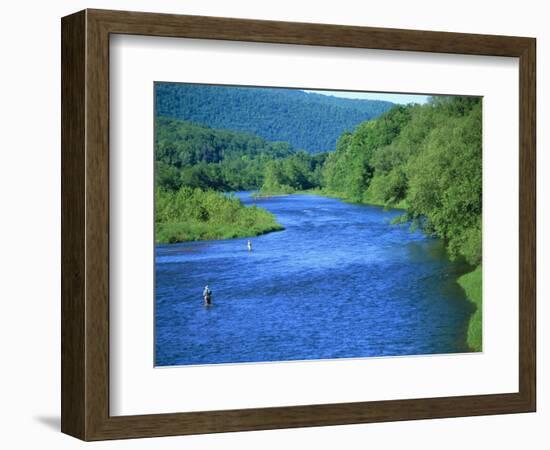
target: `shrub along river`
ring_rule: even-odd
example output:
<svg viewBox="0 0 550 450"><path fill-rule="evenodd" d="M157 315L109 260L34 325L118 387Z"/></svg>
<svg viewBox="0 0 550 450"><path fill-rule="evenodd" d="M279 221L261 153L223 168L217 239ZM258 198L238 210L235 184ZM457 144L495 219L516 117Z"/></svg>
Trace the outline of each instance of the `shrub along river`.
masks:
<svg viewBox="0 0 550 450"><path fill-rule="evenodd" d="M408 225L391 225L391 221L400 211L346 203L339 200L312 195L296 195L254 199L250 193L237 193L246 205L256 204L272 212L286 229L251 239L253 249L249 253L246 239L190 242L156 246L155 361L156 366L361 357L467 352L466 333L469 318L474 309L456 279L470 269L462 263L450 261L440 240L427 237L420 231L411 232ZM202 291L206 283L212 289L213 307L203 307Z"/></svg>

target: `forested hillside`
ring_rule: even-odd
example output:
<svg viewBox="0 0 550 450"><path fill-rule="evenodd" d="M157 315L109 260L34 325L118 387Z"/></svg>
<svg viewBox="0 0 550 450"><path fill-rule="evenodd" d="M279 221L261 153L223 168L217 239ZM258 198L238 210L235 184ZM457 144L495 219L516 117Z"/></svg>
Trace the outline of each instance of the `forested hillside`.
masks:
<svg viewBox="0 0 550 450"><path fill-rule="evenodd" d="M421 228L428 234L439 237L446 242L449 256L453 259L463 258L470 264L477 267L475 271L458 279L476 308L469 323L467 338L468 346L475 351L482 351L481 323L482 319L482 269L482 99L470 97L433 97L427 105L396 106L375 120L363 123L352 133L344 133L338 141L335 152L329 153L321 168L316 167L308 176L295 170L286 162L297 157L293 156L267 164L262 194L289 192L295 192L297 186L306 180L308 185L318 183L316 192L360 203L399 207L405 211L400 220Z"/></svg>
<svg viewBox="0 0 550 450"><path fill-rule="evenodd" d="M406 212L403 219L415 223L426 231L442 238L447 242L450 257L462 256L473 265L481 262L481 212L482 206L481 149L481 100L473 97L437 97L424 105L395 106L377 119L363 122L352 132L343 132L333 152L311 155L303 151L296 151L287 143L272 143L256 136L232 131L218 130L187 122L164 118L157 118L156 137L156 186L174 192L183 186L222 191L260 189L261 194L270 195L317 188L328 194L355 202L402 207Z"/></svg>
<svg viewBox="0 0 550 450"><path fill-rule="evenodd" d="M295 153L290 145L282 142L274 143L250 134L224 130L216 130L189 122L164 118L156 118L155 137L156 187L168 190L177 190L183 186L198 188L232 191L257 188L262 185L265 166L270 160L286 157Z"/></svg>
<svg viewBox="0 0 550 450"><path fill-rule="evenodd" d="M347 132L340 137L335 150L324 157L321 168L314 164L309 172L303 170L305 164L297 165L290 162L296 159L295 155L266 165L262 194L291 192L302 189L319 188L325 194L360 203L399 207L406 211L402 218L445 240L451 257L462 256L474 266L481 262L482 163L482 127L480 99L471 97L434 97L427 105L396 106L377 119L360 124L353 133Z"/></svg>
<svg viewBox="0 0 550 450"><path fill-rule="evenodd" d="M482 163L482 130L481 99L472 97L433 97L429 104L393 108L377 120L361 124L353 134L344 134L339 141L336 152L331 153L324 166L323 187L326 191L356 202L404 207L406 211L405 220L412 220L426 231L447 240L450 257L462 255L472 264L478 264L481 260Z"/></svg>
<svg viewBox="0 0 550 450"><path fill-rule="evenodd" d="M294 89L244 88L178 83L155 83L156 115L194 122L218 129L228 129L252 133L270 141L282 141L290 143L293 147L313 153L333 150L339 137L343 132L352 130L361 122L375 118L391 108L393 104L387 101L347 99L305 92Z"/></svg>

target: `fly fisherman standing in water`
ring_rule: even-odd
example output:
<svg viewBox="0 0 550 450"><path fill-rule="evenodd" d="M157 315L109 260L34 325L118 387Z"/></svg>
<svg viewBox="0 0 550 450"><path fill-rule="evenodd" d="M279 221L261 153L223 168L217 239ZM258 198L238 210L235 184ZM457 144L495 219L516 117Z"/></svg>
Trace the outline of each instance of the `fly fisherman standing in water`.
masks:
<svg viewBox="0 0 550 450"><path fill-rule="evenodd" d="M203 291L204 304L207 306L212 304L212 292L209 288L208 285L206 285Z"/></svg>

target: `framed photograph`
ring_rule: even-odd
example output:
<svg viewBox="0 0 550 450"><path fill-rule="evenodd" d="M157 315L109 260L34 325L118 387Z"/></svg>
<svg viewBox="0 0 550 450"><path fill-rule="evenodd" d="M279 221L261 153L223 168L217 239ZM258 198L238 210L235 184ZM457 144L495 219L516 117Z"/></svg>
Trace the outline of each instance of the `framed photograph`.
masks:
<svg viewBox="0 0 550 450"><path fill-rule="evenodd" d="M62 431L84 441L527 412L536 411L535 207L535 38L530 38L97 10L87 10L62 18Z"/></svg>

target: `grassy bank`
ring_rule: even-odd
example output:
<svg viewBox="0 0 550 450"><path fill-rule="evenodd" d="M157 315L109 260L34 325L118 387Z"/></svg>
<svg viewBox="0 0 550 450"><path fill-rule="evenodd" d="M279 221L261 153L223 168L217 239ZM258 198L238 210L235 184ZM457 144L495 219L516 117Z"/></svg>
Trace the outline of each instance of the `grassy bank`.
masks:
<svg viewBox="0 0 550 450"><path fill-rule="evenodd" d="M309 194L310 195L317 195L341 200L345 202L350 203L372 206L378 206L387 208L406 210L406 202L403 200L395 204L389 204L368 195L366 195L361 198L357 198L346 196L345 194L328 190L324 188L317 188L302 190L295 190L291 188L286 189L268 190L262 188L254 197L270 197L275 196L290 195L294 194L299 195Z"/></svg>
<svg viewBox="0 0 550 450"><path fill-rule="evenodd" d="M156 193L156 210L155 239L156 243L171 243L202 240L227 239L243 237L250 237L284 229L276 220L274 215L266 210L255 206L249 207L243 205L239 199L212 191L206 191L185 187L175 192L159 190Z"/></svg>
<svg viewBox="0 0 550 450"><path fill-rule="evenodd" d="M477 352L482 351L482 266L480 265L472 272L464 275L458 278L458 282L465 291L467 298L474 304L476 308L469 321L467 335L467 344L472 350ZM406 200L404 199L394 204L388 204L378 200L368 191L360 198L350 198L338 193L331 192L324 189L317 189L305 193L315 194L340 199L344 201L353 203L377 206L388 208L406 210L407 206Z"/></svg>
<svg viewBox="0 0 550 450"><path fill-rule="evenodd" d="M228 225L212 224L188 221L188 222L161 224L157 224L156 235L156 243L173 243L203 240L232 239L237 238L258 236L264 234L275 231L280 231L285 228L278 224L261 224L241 227L232 224Z"/></svg>
<svg viewBox="0 0 550 450"><path fill-rule="evenodd" d="M468 328L467 339L468 346L474 351L482 351L482 266L480 265L472 272L459 277L458 282L465 291L469 300L475 304L476 309L470 319Z"/></svg>
<svg viewBox="0 0 550 450"><path fill-rule="evenodd" d="M268 188L265 183L253 196L257 198L267 197L282 196L289 195L301 192L300 190L287 185L275 184L277 185L270 185Z"/></svg>
<svg viewBox="0 0 550 450"><path fill-rule="evenodd" d="M469 321L467 335L467 343L472 351L482 351L482 269L480 264L474 271L459 277L457 281L464 290L469 300L474 304L476 308ZM396 204L387 204L378 200L368 193L361 198L354 198L348 197L340 193L334 192L321 188L316 188L307 190L295 190L289 189L286 191L282 190L270 191L263 189L256 195L259 197L264 197L281 195L302 194L317 195L337 199L351 203L378 206L389 208L406 210L407 205L404 199Z"/></svg>

